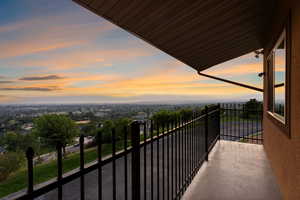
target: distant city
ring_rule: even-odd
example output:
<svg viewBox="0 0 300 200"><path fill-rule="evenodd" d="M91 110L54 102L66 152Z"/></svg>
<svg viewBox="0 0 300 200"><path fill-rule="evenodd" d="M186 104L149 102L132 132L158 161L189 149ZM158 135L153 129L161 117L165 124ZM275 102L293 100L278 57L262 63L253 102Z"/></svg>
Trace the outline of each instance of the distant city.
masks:
<svg viewBox="0 0 300 200"><path fill-rule="evenodd" d="M42 116L46 114L50 114L67 115L79 125L93 121L101 122L101 121L105 120L123 118L130 118L136 120L143 120L148 119L156 112L163 109L166 110L175 110L188 107L191 108L200 107L205 104L173 104L175 105L159 104L71 104L73 105L65 104L59 104L55 105L51 104L47 105L25 105L21 104L19 105L0 105L0 136L9 131L13 131L21 134L25 134L30 133L33 126L33 122L35 118Z"/></svg>

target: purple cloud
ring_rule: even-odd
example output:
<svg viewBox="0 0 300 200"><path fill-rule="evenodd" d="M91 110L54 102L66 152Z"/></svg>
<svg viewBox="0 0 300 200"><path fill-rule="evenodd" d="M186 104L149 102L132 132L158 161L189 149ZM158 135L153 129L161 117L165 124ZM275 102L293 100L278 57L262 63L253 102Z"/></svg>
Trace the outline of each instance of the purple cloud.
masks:
<svg viewBox="0 0 300 200"><path fill-rule="evenodd" d="M39 76L23 77L18 80L28 81L32 81L47 80L56 80L65 78L57 75L49 75L47 76Z"/></svg>

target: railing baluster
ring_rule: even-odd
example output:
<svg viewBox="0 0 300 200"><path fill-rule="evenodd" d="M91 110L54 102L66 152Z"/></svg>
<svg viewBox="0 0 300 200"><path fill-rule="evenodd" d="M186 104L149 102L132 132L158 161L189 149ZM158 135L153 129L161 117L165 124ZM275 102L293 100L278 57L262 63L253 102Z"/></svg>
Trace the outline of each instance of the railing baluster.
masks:
<svg viewBox="0 0 300 200"><path fill-rule="evenodd" d="M144 138L144 200L148 199L147 198L147 168L146 170L147 165L146 152L147 154L146 149L147 151L146 142L147 137L146 132L146 122L144 122L144 134L143 132Z"/></svg>
<svg viewBox="0 0 300 200"><path fill-rule="evenodd" d="M183 188L184 182L184 134L183 130L184 132L183 127L183 119L181 116L181 123L180 121L181 127L181 143L180 141L181 145L181 160L180 158L181 166L181 178L180 191L182 191L181 189ZM180 197L182 194L182 192L180 192Z"/></svg>
<svg viewBox="0 0 300 200"><path fill-rule="evenodd" d="M256 140L257 145L258 143L258 136L259 138L258 133L259 132L258 127L259 125L258 124L259 118L258 120L259 112L259 108L258 106L255 110L255 114L256 118L255 116L256 122L256 132L255 130L256 134L256 138L255 136Z"/></svg>
<svg viewBox="0 0 300 200"><path fill-rule="evenodd" d="M199 159L200 151L199 144L200 140L199 142L200 136L199 137L200 133L199 128L201 125L201 118L199 121L198 119L195 123L195 161L196 167L198 167ZM197 119L198 115L198 111L196 111L195 116ZM197 123L199 123L199 124L197 127Z"/></svg>
<svg viewBox="0 0 300 200"><path fill-rule="evenodd" d="M112 158L113 156L112 165L113 187L113 192L112 190L113 194L112 194L113 196L113 200L116 200L116 161L115 157L116 153L116 131L114 127L112 130Z"/></svg>
<svg viewBox="0 0 300 200"><path fill-rule="evenodd" d="M158 200L160 199L160 171L159 158L160 152L159 148L160 150L159 145L159 138L157 138L157 199ZM159 136L159 124L160 123L156 122L157 130L157 137Z"/></svg>
<svg viewBox="0 0 300 200"><path fill-rule="evenodd" d="M128 165L127 160L127 149L128 143L127 145L128 135L128 128L126 125L124 128L124 150L126 153L124 157L124 190L125 200L129 199L128 198L128 168L127 163Z"/></svg>
<svg viewBox="0 0 300 200"><path fill-rule="evenodd" d="M263 110L262 105L261 105L257 114L258 114L258 118L259 122L257 122L261 125L260 126L259 130L261 133L259 137L258 136L259 142L262 142L259 144L263 144L263 115L262 117Z"/></svg>
<svg viewBox="0 0 300 200"><path fill-rule="evenodd" d="M190 179L191 165L191 152L192 154L191 149L191 125L190 120L192 119L188 118L187 123L188 123L187 128L187 157L188 165L187 169L188 173L187 176L188 174L188 183L187 181L188 185L190 183Z"/></svg>
<svg viewBox="0 0 300 200"><path fill-rule="evenodd" d="M252 126L251 130L252 128L251 133L252 143L254 143L254 118L252 115L251 120L251 128ZM252 113L256 112L255 111L254 109L256 108L253 108Z"/></svg>
<svg viewBox="0 0 300 200"><path fill-rule="evenodd" d="M178 145L177 140L179 134L178 131L177 126L178 128L178 117L176 117L175 121L175 125L176 129L175 133L174 137L175 135L175 195L177 198L178 182L178 171L177 169L179 164L178 161L178 147L179 149Z"/></svg>
<svg viewBox="0 0 300 200"><path fill-rule="evenodd" d="M233 106L233 110L234 118L233 122L234 130L234 140L235 142L237 137L238 139L238 131L237 126L238 128L237 123L237 114L236 116L237 110L237 104L234 103Z"/></svg>
<svg viewBox="0 0 300 200"><path fill-rule="evenodd" d="M80 144L80 194L81 200L84 200L85 198L85 188L84 175L83 170L84 172L84 136L82 135L81 134L79 142Z"/></svg>
<svg viewBox="0 0 300 200"><path fill-rule="evenodd" d="M185 191L188 180L188 170L187 172L188 166L188 149L187 144L188 140L187 125L187 120L185 117L184 122L184 166L185 164L184 171L184 189Z"/></svg>
<svg viewBox="0 0 300 200"><path fill-rule="evenodd" d="M187 183L189 184L191 180L190 171L191 173L191 142L190 138L191 134L190 129L190 122L189 124L190 119L188 119L188 123L189 123L187 127L187 139L188 137L187 144L187 149L188 149L187 153L188 169L187 167L188 175L187 173L188 177L188 181Z"/></svg>
<svg viewBox="0 0 300 200"><path fill-rule="evenodd" d="M242 116L243 118L242 119L243 124L243 128L242 137L244 142L245 140L245 104L243 104L242 107L242 112L243 112Z"/></svg>
<svg viewBox="0 0 300 200"><path fill-rule="evenodd" d="M192 161L193 165L192 163L193 172L196 167L195 163L196 159L195 161L196 155L195 136L195 122L196 118L195 116L195 112L193 112L193 116L192 131L192 139L193 153L193 157Z"/></svg>
<svg viewBox="0 0 300 200"><path fill-rule="evenodd" d="M208 116L209 118L208 113L208 108L209 107L205 106L205 151L206 157L205 155L205 160L208 161Z"/></svg>
<svg viewBox="0 0 300 200"><path fill-rule="evenodd" d="M131 171L132 177L132 200L140 200L141 196L140 174L140 124L138 121L134 121L131 125L131 132L132 152L132 173Z"/></svg>
<svg viewBox="0 0 300 200"><path fill-rule="evenodd" d="M238 124L238 128L239 142L241 139L241 135L240 131L241 133L240 128L240 122L241 124L240 115L240 104L238 104L238 108L236 112L237 112L237 116L238 120L237 119Z"/></svg>
<svg viewBox="0 0 300 200"><path fill-rule="evenodd" d="M189 130L189 173L190 179L189 183L191 183L192 179L192 164L193 152L192 137L192 121L193 119L191 115L190 119Z"/></svg>
<svg viewBox="0 0 300 200"><path fill-rule="evenodd" d="M97 134L97 141L98 149L97 147L98 161L98 200L102 200L102 132L99 131Z"/></svg>
<svg viewBox="0 0 300 200"><path fill-rule="evenodd" d="M164 155L165 151L165 133L164 135L165 127L165 122L163 122L162 127L162 135L163 133L162 140L162 179L163 177L162 182L162 193L163 197L162 199L164 200L165 198L165 153Z"/></svg>
<svg viewBox="0 0 300 200"><path fill-rule="evenodd" d="M170 131L169 126L169 121L167 124L167 133L166 138L167 136L166 140L167 138L167 199L171 199L169 197L171 196L169 195L170 189L170 175L169 177L170 173L169 175L170 170L169 165L170 164L169 161L170 157L169 152L170 154L169 147L169 129Z"/></svg>
<svg viewBox="0 0 300 200"><path fill-rule="evenodd" d="M192 159L193 165L193 169L197 168L196 167L196 147L195 143L196 145L195 141L196 143L195 132L195 125L196 121L195 121L196 119L195 114L197 113L193 112L193 116L192 131L192 136L193 152L193 161Z"/></svg>
<svg viewBox="0 0 300 200"><path fill-rule="evenodd" d="M218 112L217 116L218 128L218 132L217 130L218 136L219 141L221 138L221 106L222 105L218 104Z"/></svg>
<svg viewBox="0 0 300 200"><path fill-rule="evenodd" d="M183 150L184 148L183 155L183 162L184 166L183 175L183 188L185 188L186 178L186 129L185 122L186 124L186 120L184 117L183 122L183 143L184 147ZM182 193L183 195L183 190Z"/></svg>
<svg viewBox="0 0 300 200"><path fill-rule="evenodd" d="M231 129L230 127L231 135L230 133L231 137L232 142L234 140L233 133L234 133L233 124L234 119L232 118L234 118L233 115L233 105L231 102L230 106L230 110L231 116L230 125Z"/></svg>
<svg viewBox="0 0 300 200"><path fill-rule="evenodd" d="M175 123L174 119L172 119L171 124L171 128L172 132L171 137L171 187L172 185L171 194L171 199L174 199L174 142L175 130L174 132L175 127Z"/></svg>
<svg viewBox="0 0 300 200"><path fill-rule="evenodd" d="M32 194L34 190L33 173L33 164L34 152L33 148L29 147L26 152L27 163L28 175L28 185L27 192L28 194Z"/></svg>
<svg viewBox="0 0 300 200"><path fill-rule="evenodd" d="M57 144L57 172L58 188L58 200L62 200L62 194L63 196L62 192L63 192L61 180L62 180L62 172L63 174L62 169L62 145L59 141Z"/></svg>
<svg viewBox="0 0 300 200"><path fill-rule="evenodd" d="M229 109L228 110L229 105L227 103L226 108L226 120L227 118L226 127L226 136L227 134L226 138L228 141L229 135L228 137L229 133L229 128L230 122Z"/></svg>
<svg viewBox="0 0 300 200"><path fill-rule="evenodd" d="M151 167L151 200L155 199L154 198L153 194L154 192L154 188L153 173L153 127L154 125L152 119L150 122L150 134L151 142L150 146L151 150L151 156L150 154L151 160L151 165L150 163Z"/></svg>

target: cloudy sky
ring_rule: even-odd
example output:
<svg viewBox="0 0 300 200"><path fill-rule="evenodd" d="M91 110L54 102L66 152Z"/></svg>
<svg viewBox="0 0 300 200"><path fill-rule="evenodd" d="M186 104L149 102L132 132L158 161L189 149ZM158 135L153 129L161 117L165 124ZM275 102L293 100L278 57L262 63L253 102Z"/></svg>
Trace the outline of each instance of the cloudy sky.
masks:
<svg viewBox="0 0 300 200"><path fill-rule="evenodd" d="M253 97L262 98L260 93L198 76L196 71L132 35L113 25L69 0L1 0L0 17L0 104L15 103L105 103L150 102L195 102L245 100ZM250 84L262 88L262 81L257 75L262 69L261 59L255 59L252 53L216 66L205 71L206 73Z"/></svg>

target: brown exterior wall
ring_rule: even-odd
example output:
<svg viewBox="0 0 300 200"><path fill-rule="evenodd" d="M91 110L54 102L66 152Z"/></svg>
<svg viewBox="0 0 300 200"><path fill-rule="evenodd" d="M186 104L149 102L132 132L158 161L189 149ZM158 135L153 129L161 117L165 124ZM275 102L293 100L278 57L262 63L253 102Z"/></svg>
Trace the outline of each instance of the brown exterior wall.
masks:
<svg viewBox="0 0 300 200"><path fill-rule="evenodd" d="M264 146L280 187L283 199L292 200L300 200L300 0L279 0L272 25L270 25L270 31L267 35L268 41L265 47L265 60L271 49L275 43L282 29L284 21L291 11L291 85L290 89L291 107L291 115L290 138L285 135L281 130L267 115L267 109L268 95L266 91L264 94L264 103L265 101L264 110ZM264 83L264 88L267 89L267 76ZM264 69L266 72L266 60L264 63Z"/></svg>

